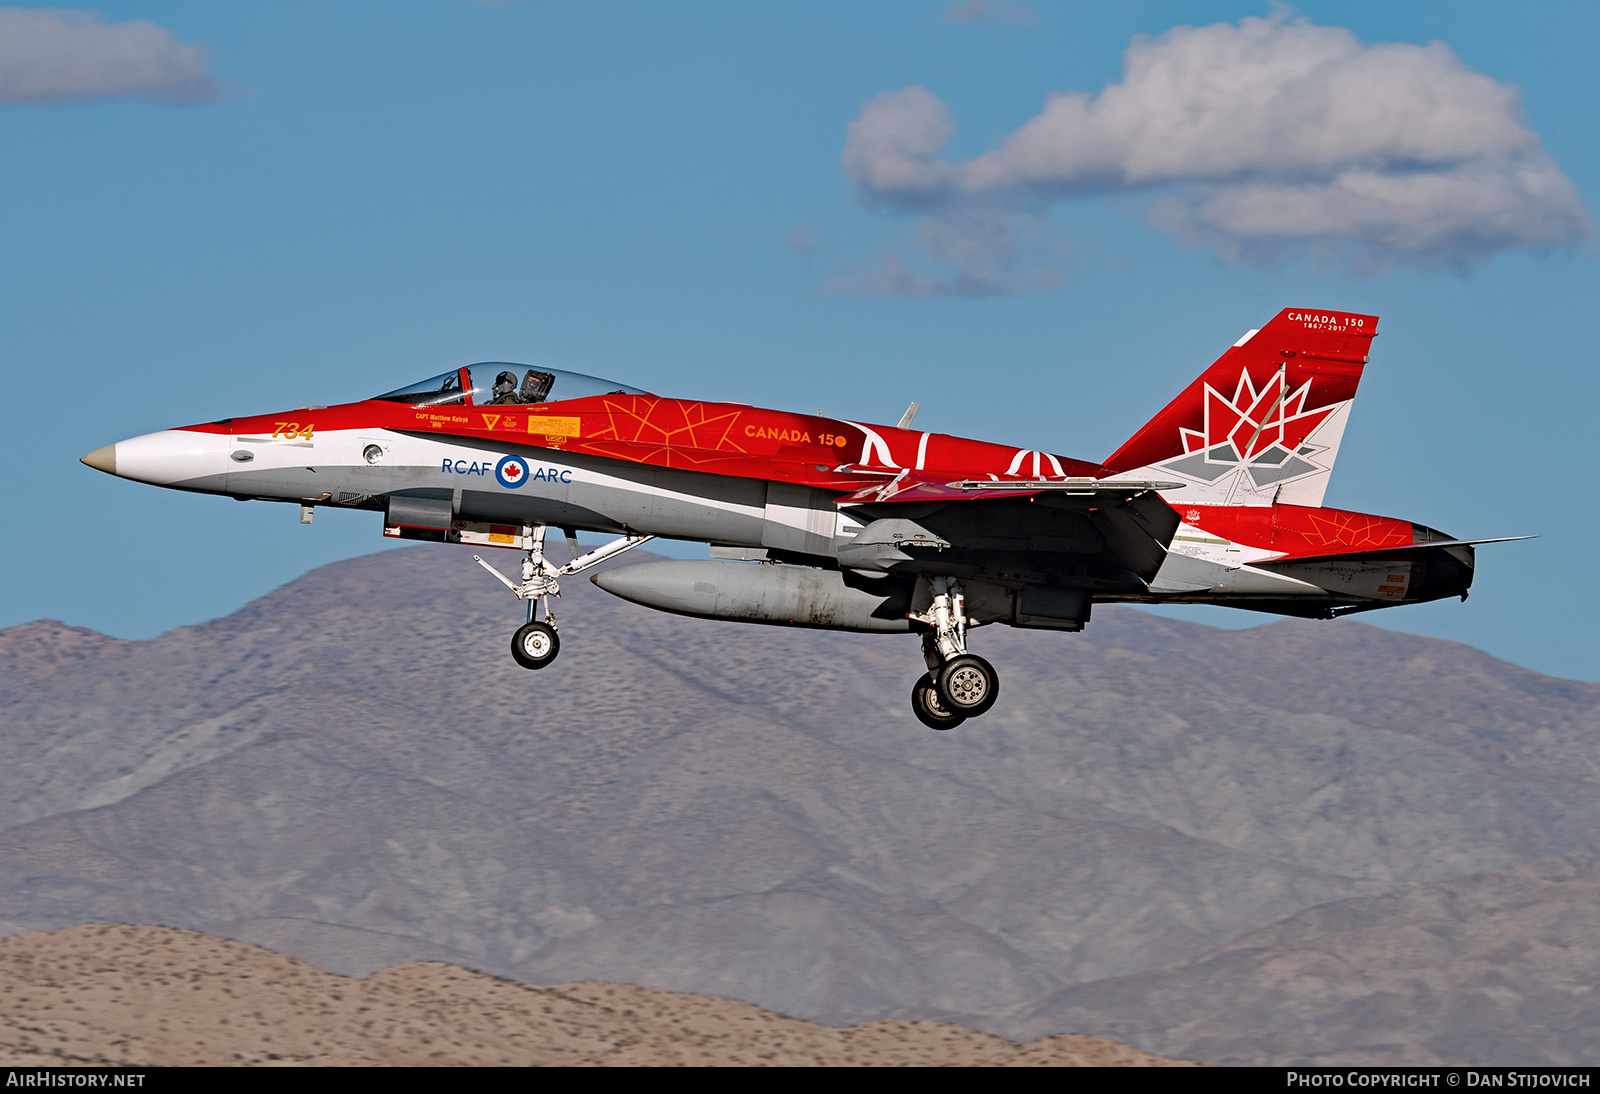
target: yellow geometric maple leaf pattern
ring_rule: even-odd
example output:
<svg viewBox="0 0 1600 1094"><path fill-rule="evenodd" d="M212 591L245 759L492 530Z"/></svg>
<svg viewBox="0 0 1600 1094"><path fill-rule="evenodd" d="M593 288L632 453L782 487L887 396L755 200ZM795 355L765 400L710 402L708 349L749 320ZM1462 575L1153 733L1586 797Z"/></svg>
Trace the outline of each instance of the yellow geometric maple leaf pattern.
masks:
<svg viewBox="0 0 1600 1094"><path fill-rule="evenodd" d="M1318 546L1346 546L1354 548L1380 548L1406 545L1411 542L1410 525L1393 519L1336 510L1309 511L1305 515L1312 527L1311 531L1301 530L1300 534L1309 542Z"/></svg>
<svg viewBox="0 0 1600 1094"><path fill-rule="evenodd" d="M584 443L573 447L588 447L592 441L596 450L604 452L608 440L639 447L630 452L631 458L667 466L701 465L748 455L738 442L735 428L742 411L720 405L678 400L626 396L604 398L604 418L593 429L586 421Z"/></svg>

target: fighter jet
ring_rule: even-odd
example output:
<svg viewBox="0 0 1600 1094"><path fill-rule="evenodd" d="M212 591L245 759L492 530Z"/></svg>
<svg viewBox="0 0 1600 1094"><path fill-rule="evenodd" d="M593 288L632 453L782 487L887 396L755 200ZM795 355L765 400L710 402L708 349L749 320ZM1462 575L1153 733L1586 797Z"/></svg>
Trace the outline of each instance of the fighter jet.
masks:
<svg viewBox="0 0 1600 1094"><path fill-rule="evenodd" d="M134 437L81 457L96 470L163 487L298 505L305 524L321 506L382 512L383 535L521 552L519 581L472 556L526 605L526 621L512 636L511 655L526 669L550 666L561 649L554 610L560 582L658 537L708 543L709 559L648 562L600 570L590 579L603 590L653 609L713 619L921 637L925 670L912 686L911 707L925 725L946 731L991 709L1000 694L997 670L968 647L974 630L988 624L1078 632L1101 603L1207 603L1291 616L1321 618L1469 594L1476 544L1409 521L1326 508L1321 503L1377 326L1377 316L1290 308L1244 336L1121 447L1101 462L913 429L917 403L892 427L715 401L678 400L572 371L503 362L470 364L366 400L216 421ZM544 551L548 528L563 531L571 559L558 566ZM616 537L594 550L579 548L582 531Z"/></svg>

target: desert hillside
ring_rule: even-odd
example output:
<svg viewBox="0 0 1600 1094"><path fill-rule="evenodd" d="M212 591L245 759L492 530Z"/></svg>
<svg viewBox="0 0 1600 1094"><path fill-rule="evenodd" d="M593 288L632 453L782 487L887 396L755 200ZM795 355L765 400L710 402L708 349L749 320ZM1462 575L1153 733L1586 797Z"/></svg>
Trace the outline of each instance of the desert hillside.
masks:
<svg viewBox="0 0 1600 1094"><path fill-rule="evenodd" d="M361 979L342 977L265 949L184 930L147 926L95 925L19 935L0 941L0 1064L30 1066L76 1062L155 1066L208 1064L581 1065L852 1065L1169 1066L1178 1063L1098 1038L1058 1034L1023 1046L954 1025L931 1022L880 1021L843 1030L814 1025L731 999L592 981L548 987L525 986L443 963L412 963L385 969Z"/></svg>
<svg viewBox="0 0 1600 1094"><path fill-rule="evenodd" d="M1356 620L1284 621L1233 632L1107 607L1081 635L982 628L972 642L1005 676L999 705L951 734L925 730L909 711L910 684L923 670L916 636L834 634L688 619L637 608L578 580L563 588L561 661L536 674L514 667L507 648L518 607L460 548L437 545L387 551L317 569L227 617L135 642L43 620L0 632L0 937L94 923L158 923L264 947L347 977L434 961L533 985L604 981L738 1000L830 1028L894 1019L940 1021L1024 1043L1061 1032L1103 1037L1163 1056L1215 1064L1397 1063L1576 1064L1600 1055L1600 767L1600 684L1546 678L1457 644L1376 629Z"/></svg>

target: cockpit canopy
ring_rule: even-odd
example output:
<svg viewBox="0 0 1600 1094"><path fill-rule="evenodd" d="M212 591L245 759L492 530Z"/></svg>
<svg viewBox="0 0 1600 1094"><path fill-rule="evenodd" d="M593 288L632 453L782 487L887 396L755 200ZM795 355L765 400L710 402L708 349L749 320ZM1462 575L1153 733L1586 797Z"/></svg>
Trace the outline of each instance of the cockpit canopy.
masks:
<svg viewBox="0 0 1600 1094"><path fill-rule="evenodd" d="M484 362L457 369L375 397L380 400L420 406L463 405L522 405L555 402L606 394L649 395L641 389L596 377L558 369L538 368L507 362Z"/></svg>

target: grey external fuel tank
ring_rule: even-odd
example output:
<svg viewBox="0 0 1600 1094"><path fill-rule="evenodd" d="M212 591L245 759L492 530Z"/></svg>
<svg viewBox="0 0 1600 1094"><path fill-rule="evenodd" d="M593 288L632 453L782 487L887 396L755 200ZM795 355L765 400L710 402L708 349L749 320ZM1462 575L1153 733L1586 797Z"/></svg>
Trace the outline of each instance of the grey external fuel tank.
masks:
<svg viewBox="0 0 1600 1094"><path fill-rule="evenodd" d="M590 580L608 593L644 606L678 614L734 621L867 632L904 633L912 630L906 615L910 611L914 581L905 578L864 576L853 572L737 562L688 560L653 562L624 566L596 573Z"/></svg>

